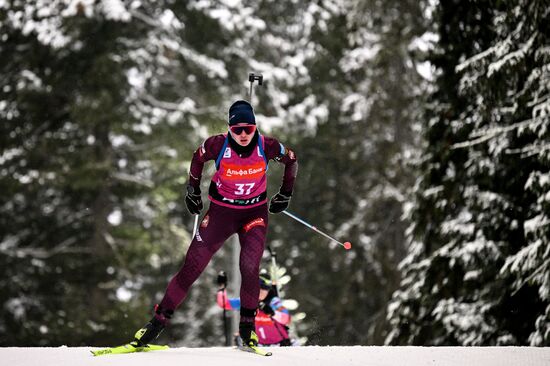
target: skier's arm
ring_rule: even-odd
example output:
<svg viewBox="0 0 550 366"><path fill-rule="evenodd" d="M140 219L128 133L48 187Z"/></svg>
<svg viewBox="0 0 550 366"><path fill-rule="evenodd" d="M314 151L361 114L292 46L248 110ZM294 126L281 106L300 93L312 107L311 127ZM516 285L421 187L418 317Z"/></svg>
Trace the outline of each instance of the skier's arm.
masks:
<svg viewBox="0 0 550 366"><path fill-rule="evenodd" d="M287 196L291 195L294 187L294 183L297 175L298 167L298 163L296 155L293 150L290 149L282 144L275 138L265 137L265 151L267 159L273 159L278 162L285 165L281 187L279 191L283 194Z"/></svg>
<svg viewBox="0 0 550 366"><path fill-rule="evenodd" d="M189 172L189 185L193 187L195 191L199 191L204 164L206 161L216 159L223 145L225 138L223 135L216 135L210 137L204 141L194 153L191 162Z"/></svg>
<svg viewBox="0 0 550 366"><path fill-rule="evenodd" d="M226 310L236 310L240 309L240 299L238 298L228 298L227 295L225 288L224 290L219 290L217 293L217 304L222 308Z"/></svg>
<svg viewBox="0 0 550 366"><path fill-rule="evenodd" d="M279 323L284 325L288 325L291 321L291 317L289 311L283 305L281 299L277 297L273 297L273 298L270 303L270 307L274 310L275 314L271 317Z"/></svg>

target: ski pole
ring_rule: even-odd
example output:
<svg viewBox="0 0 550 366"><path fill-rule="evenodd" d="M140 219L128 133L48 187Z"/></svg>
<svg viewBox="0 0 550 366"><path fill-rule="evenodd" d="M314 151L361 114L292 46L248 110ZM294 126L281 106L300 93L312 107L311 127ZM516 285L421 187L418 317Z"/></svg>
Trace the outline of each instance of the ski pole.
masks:
<svg viewBox="0 0 550 366"><path fill-rule="evenodd" d="M224 328L225 344L226 346L230 346L230 344L228 334L227 318L225 305L226 301L225 292L223 292L223 302L224 306L223 311L223 320Z"/></svg>
<svg viewBox="0 0 550 366"><path fill-rule="evenodd" d="M197 232L198 223L199 215L197 214L198 215L193 215L195 216L194 221L193 233L192 238L194 238Z"/></svg>
<svg viewBox="0 0 550 366"><path fill-rule="evenodd" d="M228 335L227 319L226 312L225 304L226 304L225 290L227 285L227 276L225 272L224 271L220 271L217 278L218 287L223 286L219 291L221 290L222 292L223 312L222 317L223 315L224 334L225 338L225 344L226 346L230 346Z"/></svg>
<svg viewBox="0 0 550 366"><path fill-rule="evenodd" d="M271 266L272 266L271 270L272 282L275 286L276 291L278 297L279 295L278 272L278 270L276 260L276 252L272 250L272 248L268 245L267 247L269 252L271 256Z"/></svg>
<svg viewBox="0 0 550 366"><path fill-rule="evenodd" d="M311 229L342 246L347 250L351 249L351 242L347 241L343 243L339 241L318 229L314 226L306 222L295 215L285 210L282 212L290 217L306 226Z"/></svg>

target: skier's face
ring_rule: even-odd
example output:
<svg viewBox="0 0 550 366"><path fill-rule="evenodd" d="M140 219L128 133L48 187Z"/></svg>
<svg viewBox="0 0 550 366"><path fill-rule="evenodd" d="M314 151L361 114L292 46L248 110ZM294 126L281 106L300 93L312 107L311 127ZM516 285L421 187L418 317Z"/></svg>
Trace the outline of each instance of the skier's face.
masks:
<svg viewBox="0 0 550 366"><path fill-rule="evenodd" d="M247 146L251 141L253 137L256 130L256 126L244 123L240 123L229 127L230 132L232 137L239 145L243 146Z"/></svg>

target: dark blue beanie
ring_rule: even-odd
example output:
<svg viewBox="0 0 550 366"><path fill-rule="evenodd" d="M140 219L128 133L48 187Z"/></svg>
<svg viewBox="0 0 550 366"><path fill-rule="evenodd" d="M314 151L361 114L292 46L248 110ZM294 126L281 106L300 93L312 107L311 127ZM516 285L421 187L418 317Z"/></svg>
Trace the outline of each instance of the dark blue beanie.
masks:
<svg viewBox="0 0 550 366"><path fill-rule="evenodd" d="M231 126L239 123L256 124L254 112L252 106L246 101L242 100L238 100L231 105L229 109L229 115L228 124Z"/></svg>

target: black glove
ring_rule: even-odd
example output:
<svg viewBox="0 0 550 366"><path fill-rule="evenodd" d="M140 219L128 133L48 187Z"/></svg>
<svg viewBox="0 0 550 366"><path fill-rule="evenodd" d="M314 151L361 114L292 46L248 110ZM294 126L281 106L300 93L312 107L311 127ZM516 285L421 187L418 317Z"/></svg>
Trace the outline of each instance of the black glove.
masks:
<svg viewBox="0 0 550 366"><path fill-rule="evenodd" d="M227 276L225 272L224 271L220 271L217 278L217 283L220 289L225 289L227 285Z"/></svg>
<svg viewBox="0 0 550 366"><path fill-rule="evenodd" d="M288 207L292 193L289 194L285 193L279 192L271 198L270 204L269 207L269 212L274 213L279 213L283 211Z"/></svg>
<svg viewBox="0 0 550 366"><path fill-rule="evenodd" d="M267 303L262 301L259 304L259 310L270 316L274 315L275 313L271 306Z"/></svg>
<svg viewBox="0 0 550 366"><path fill-rule="evenodd" d="M199 214L203 207L200 188L195 188L189 185L187 187L187 193L185 197L185 201L188 211L192 214Z"/></svg>

